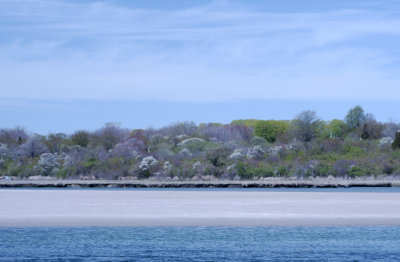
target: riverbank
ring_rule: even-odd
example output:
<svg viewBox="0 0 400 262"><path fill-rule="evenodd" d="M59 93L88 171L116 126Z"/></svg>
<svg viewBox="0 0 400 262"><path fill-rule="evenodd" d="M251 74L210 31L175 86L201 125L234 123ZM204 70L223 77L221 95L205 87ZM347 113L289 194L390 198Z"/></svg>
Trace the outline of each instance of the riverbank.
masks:
<svg viewBox="0 0 400 262"><path fill-rule="evenodd" d="M313 188L368 187L400 187L400 180L366 180L344 179L315 179L311 180L271 179L264 179L266 180L248 181L216 180L214 181L167 181L145 180L10 180L0 181L0 188L27 188L31 187L38 188L45 188L49 187L62 188L80 187L85 188L173 188L208 188L212 187L219 188Z"/></svg>
<svg viewBox="0 0 400 262"><path fill-rule="evenodd" d="M400 193L307 192L268 192L234 191L139 191L75 190L28 190L9 189L0 191L0 226L4 227L89 226L322 226L345 225L400 225Z"/></svg>

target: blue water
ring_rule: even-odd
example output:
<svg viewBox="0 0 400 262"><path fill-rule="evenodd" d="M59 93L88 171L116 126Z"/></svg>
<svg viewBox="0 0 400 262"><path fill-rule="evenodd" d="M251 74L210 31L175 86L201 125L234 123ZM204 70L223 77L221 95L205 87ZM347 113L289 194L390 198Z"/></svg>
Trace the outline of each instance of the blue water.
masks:
<svg viewBox="0 0 400 262"><path fill-rule="evenodd" d="M87 228L0 228L0 261L396 261L400 260L400 227L256 227L242 228L220 227L158 227L106 228L91 227Z"/></svg>

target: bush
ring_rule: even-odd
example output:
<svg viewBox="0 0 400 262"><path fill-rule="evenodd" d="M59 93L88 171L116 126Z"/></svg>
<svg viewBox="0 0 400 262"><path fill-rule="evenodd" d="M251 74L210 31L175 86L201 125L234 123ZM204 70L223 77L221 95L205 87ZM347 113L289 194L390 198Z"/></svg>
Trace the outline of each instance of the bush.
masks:
<svg viewBox="0 0 400 262"><path fill-rule="evenodd" d="M286 176L287 176L289 172L288 171L287 167L285 166L279 166L277 169L277 175L281 177Z"/></svg>
<svg viewBox="0 0 400 262"><path fill-rule="evenodd" d="M261 137L272 143L276 140L277 136L284 134L288 129L289 124L285 121L268 120L266 121L258 121L254 129L254 135L257 136Z"/></svg>
<svg viewBox="0 0 400 262"><path fill-rule="evenodd" d="M254 177L270 177L275 176L274 169L268 166L263 166L259 167L255 166L251 166L250 164L242 162L238 162L235 166L236 171L238 176L242 179L250 179Z"/></svg>
<svg viewBox="0 0 400 262"><path fill-rule="evenodd" d="M383 169L382 170L384 174L388 174L389 175L393 173L395 169L395 166L394 168L393 163L385 161L383 165Z"/></svg>
<svg viewBox="0 0 400 262"><path fill-rule="evenodd" d="M84 165L84 167L90 170L94 168L100 164L100 163L97 159L93 158L90 158Z"/></svg>
<svg viewBox="0 0 400 262"><path fill-rule="evenodd" d="M352 166L349 172L349 176L352 177L358 177L366 175L368 172L362 168L358 166Z"/></svg>
<svg viewBox="0 0 400 262"><path fill-rule="evenodd" d="M218 167L224 166L227 160L227 158L229 155L229 150L225 148L221 147L217 147L207 152L207 159L213 166Z"/></svg>
<svg viewBox="0 0 400 262"><path fill-rule="evenodd" d="M393 150L397 150L400 149L400 131L397 131L395 137L395 138L392 144L392 148Z"/></svg>

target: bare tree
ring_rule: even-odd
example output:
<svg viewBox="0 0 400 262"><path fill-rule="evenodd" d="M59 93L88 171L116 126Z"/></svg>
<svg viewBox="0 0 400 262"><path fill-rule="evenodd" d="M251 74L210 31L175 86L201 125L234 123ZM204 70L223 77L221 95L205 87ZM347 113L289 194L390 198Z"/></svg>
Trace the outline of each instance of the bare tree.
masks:
<svg viewBox="0 0 400 262"><path fill-rule="evenodd" d="M59 153L62 145L64 144L66 139L67 139L67 135L63 133L58 133L54 134L49 134L43 141L50 151L52 153Z"/></svg>
<svg viewBox="0 0 400 262"><path fill-rule="evenodd" d="M9 145L20 145L26 141L29 137L27 133L24 128L20 127L15 127L17 128L0 129L0 143L6 144Z"/></svg>
<svg viewBox="0 0 400 262"><path fill-rule="evenodd" d="M168 136L171 137L182 135L190 136L196 133L197 129L197 127L195 123L191 121L187 121L183 122L179 122L171 124L168 126L160 130L163 132Z"/></svg>
<svg viewBox="0 0 400 262"><path fill-rule="evenodd" d="M400 124L392 122L389 122L384 125L385 126L383 132L383 136L388 137L390 137L394 139L397 131L400 130Z"/></svg>
<svg viewBox="0 0 400 262"><path fill-rule="evenodd" d="M316 137L321 128L321 121L317 116L315 111L309 110L308 111L304 111L297 115L293 122L295 134L298 139L303 142L308 142L312 140L312 139Z"/></svg>
<svg viewBox="0 0 400 262"><path fill-rule="evenodd" d="M230 125L213 124L209 124L203 125L199 127L199 134L206 137L210 138L214 138L218 141L223 142L227 142L233 140L243 140L249 142L252 136L253 128L245 126L234 125Z"/></svg>
<svg viewBox="0 0 400 262"><path fill-rule="evenodd" d="M136 138L131 138L126 141L117 144L112 151L113 155L129 159L134 159L139 158L141 153L144 153L145 149L145 145L144 145L143 141L140 140Z"/></svg>
<svg viewBox="0 0 400 262"><path fill-rule="evenodd" d="M103 147L107 151L111 149L117 144L127 139L128 138L130 133L128 129L125 129L121 128L119 123L105 123L107 124L103 127L95 131L92 137L92 141L91 141L94 146L98 145Z"/></svg>

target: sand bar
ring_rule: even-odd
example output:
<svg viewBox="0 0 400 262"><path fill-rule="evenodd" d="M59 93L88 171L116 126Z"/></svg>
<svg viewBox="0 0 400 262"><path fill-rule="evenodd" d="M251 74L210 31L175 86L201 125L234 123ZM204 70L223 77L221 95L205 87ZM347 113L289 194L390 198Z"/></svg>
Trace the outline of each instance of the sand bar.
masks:
<svg viewBox="0 0 400 262"><path fill-rule="evenodd" d="M288 226L367 225L400 225L400 193L360 193L338 192L263 192L229 191L130 191L94 190L32 190L2 189L0 193L0 226L4 227L35 226L269 226L273 225Z"/></svg>

